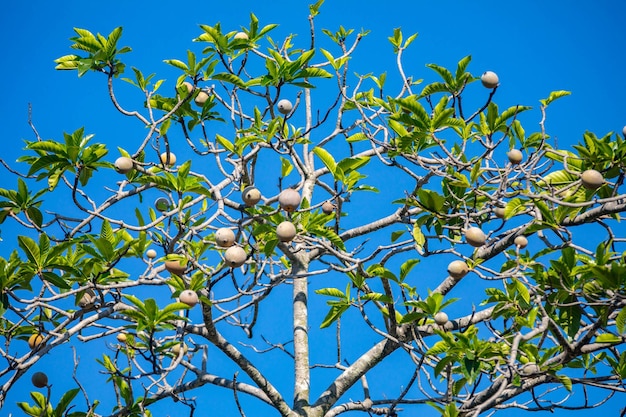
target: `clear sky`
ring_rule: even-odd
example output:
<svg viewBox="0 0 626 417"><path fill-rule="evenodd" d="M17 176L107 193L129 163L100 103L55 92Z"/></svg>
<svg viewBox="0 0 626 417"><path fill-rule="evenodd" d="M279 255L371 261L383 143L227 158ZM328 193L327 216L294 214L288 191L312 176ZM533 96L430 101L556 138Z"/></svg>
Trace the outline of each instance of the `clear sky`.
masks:
<svg viewBox="0 0 626 417"><path fill-rule="evenodd" d="M472 54L471 72L479 74L486 70L497 71L501 82L496 101L502 106L521 104L535 106L553 90L568 90L573 93L550 108L548 126L561 143L577 143L587 129L599 135L622 129L626 122L626 110L623 101L626 96L626 26L624 22L626 3L619 1L551 1L535 0L518 2L443 0L438 1L402 0L387 2L364 0L326 0L316 26L335 30L340 26L371 31L362 44L353 69L362 73L394 71L394 56L387 40L395 27L401 27L406 36L418 32L419 36L405 56L405 64L415 76L434 81L434 73L424 65L434 63L453 68L462 57ZM62 131L71 132L83 125L102 142L108 137L123 135L123 123L108 101L104 79L92 73L78 80L75 73L54 71L53 59L71 52L68 38L74 35L73 26L107 34L117 26L124 26L124 33L120 45L130 45L134 50L124 58L128 65L140 67L144 73L174 74L162 61L167 58L184 58L187 49L198 47L190 41L201 33L197 25L221 22L223 29L236 30L249 23L249 12L254 12L262 24L277 23L281 26L271 34L274 39L281 39L290 33L299 33L303 43L308 35L308 1L237 1L177 2L154 0L91 2L84 1L4 0L0 19L1 59L0 84L4 99L0 101L3 145L0 152L3 159L13 161L21 151L23 138L33 138L28 123L28 102L32 105L34 122L42 136L60 139ZM30 385L24 385L23 395L15 394L0 415L20 415L14 405L15 401L26 400ZM4 171L0 175L0 187L13 188L16 181ZM14 243L6 239L0 243L0 254L7 255ZM213 396L210 413L199 413L202 417L221 409ZM618 398L613 410L623 405Z"/></svg>

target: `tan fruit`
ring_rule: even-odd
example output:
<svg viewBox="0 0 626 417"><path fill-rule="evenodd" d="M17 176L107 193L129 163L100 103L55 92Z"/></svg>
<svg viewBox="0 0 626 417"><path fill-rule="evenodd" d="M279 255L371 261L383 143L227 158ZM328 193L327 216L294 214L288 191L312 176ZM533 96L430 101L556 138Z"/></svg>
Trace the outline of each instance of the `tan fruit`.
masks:
<svg viewBox="0 0 626 417"><path fill-rule="evenodd" d="M28 342L29 347L33 350L42 347L44 344L44 336L38 333L35 333L29 337Z"/></svg>
<svg viewBox="0 0 626 417"><path fill-rule="evenodd" d="M79 307L84 308L89 308L93 306L97 299L95 292L91 289L87 289L80 298L78 303Z"/></svg>
<svg viewBox="0 0 626 417"><path fill-rule="evenodd" d="M234 39L239 40L247 40L249 39L248 35L244 32L237 32L234 37Z"/></svg>
<svg viewBox="0 0 626 417"><path fill-rule="evenodd" d="M441 312L436 313L434 317L435 322L439 325L443 326L444 325L448 322L448 316L445 312L439 311Z"/></svg>
<svg viewBox="0 0 626 417"><path fill-rule="evenodd" d="M480 247L484 245L486 241L486 236L480 228L476 227L471 227L465 231L465 236L467 243L474 247Z"/></svg>
<svg viewBox="0 0 626 417"><path fill-rule="evenodd" d="M179 86L184 86L186 89L188 94L192 93L194 90L194 85L189 82L185 81Z"/></svg>
<svg viewBox="0 0 626 417"><path fill-rule="evenodd" d="M242 195L242 199L247 206L253 206L258 203L261 199L261 193L256 187L252 186L248 186L243 189Z"/></svg>
<svg viewBox="0 0 626 417"><path fill-rule="evenodd" d="M233 268L239 267L245 263L247 255L244 249L238 246L231 246L225 251L224 256L227 265Z"/></svg>
<svg viewBox="0 0 626 417"><path fill-rule="evenodd" d="M528 242L527 238L524 236L518 236L514 239L514 243L517 247L521 248L525 248L527 246Z"/></svg>
<svg viewBox="0 0 626 417"><path fill-rule="evenodd" d="M540 372L540 369L538 365L534 363L531 362L526 364L521 368L521 373L524 375L530 375L535 374Z"/></svg>
<svg viewBox="0 0 626 417"><path fill-rule="evenodd" d="M296 228L294 224L288 221L283 221L277 226L276 231L277 236L281 242L290 242L296 236L297 232Z"/></svg>
<svg viewBox="0 0 626 417"><path fill-rule="evenodd" d="M592 169L588 169L581 174L581 178L582 184L586 189L594 190L602 186L604 182L604 179L601 173L596 170Z"/></svg>
<svg viewBox="0 0 626 417"><path fill-rule="evenodd" d="M120 343L126 343L127 339L127 335L124 333L118 333L116 337L117 341Z"/></svg>
<svg viewBox="0 0 626 417"><path fill-rule="evenodd" d="M125 174L130 172L133 170L134 164L132 159L128 157L123 156L118 158L117 158L114 164L115 168L118 173Z"/></svg>
<svg viewBox="0 0 626 417"><path fill-rule="evenodd" d="M497 218L504 219L505 215L505 208L503 207L497 207L494 209L494 213Z"/></svg>
<svg viewBox="0 0 626 417"><path fill-rule="evenodd" d="M150 249L146 251L146 255L149 259L153 259L157 257L157 254L156 250L152 249Z"/></svg>
<svg viewBox="0 0 626 417"><path fill-rule="evenodd" d="M464 261L458 260L454 260L449 264L447 269L448 273L452 278L457 279L461 279L467 274L469 270L467 265Z"/></svg>
<svg viewBox="0 0 626 417"><path fill-rule="evenodd" d="M173 274L181 276L185 271L186 269L186 264L181 264L181 262L177 260L169 260L165 262L165 266L166 270Z"/></svg>
<svg viewBox="0 0 626 417"><path fill-rule="evenodd" d="M215 236L215 240L218 246L223 247L229 247L233 245L235 241L235 234L231 229L227 228L221 228L216 231Z"/></svg>
<svg viewBox="0 0 626 417"><path fill-rule="evenodd" d="M170 152L163 152L160 156L160 160L163 165L172 166L176 164L176 157L174 153Z"/></svg>
<svg viewBox="0 0 626 417"><path fill-rule="evenodd" d="M209 98L209 94L206 91L202 90L196 96L194 100L195 104L199 106L199 107L203 107L206 102Z"/></svg>
<svg viewBox="0 0 626 417"><path fill-rule="evenodd" d="M42 372L35 372L32 376L31 381L34 386L38 388L43 388L47 386L48 384L48 378L46 374Z"/></svg>
<svg viewBox="0 0 626 417"><path fill-rule="evenodd" d="M182 342L172 346L171 351L174 355L178 356L179 355L181 351L181 346L183 354L186 354L188 351L188 346L183 342Z"/></svg>
<svg viewBox="0 0 626 417"><path fill-rule="evenodd" d="M516 165L520 163L523 159L523 155L521 151L517 149L511 149L507 154L507 156L512 165Z"/></svg>
<svg viewBox="0 0 626 417"><path fill-rule="evenodd" d="M622 130L622 134L626 137L626 126L624 126Z"/></svg>
<svg viewBox="0 0 626 417"><path fill-rule="evenodd" d="M280 193L278 198L279 204L283 210L288 212L292 212L296 210L301 202L301 198L299 193L293 189L289 188L284 190Z"/></svg>
<svg viewBox="0 0 626 417"><path fill-rule="evenodd" d="M282 114L286 115L290 113L292 111L293 107L292 103L289 100L285 99L281 99L277 104L278 111Z"/></svg>
<svg viewBox="0 0 626 417"><path fill-rule="evenodd" d="M322 204L322 212L325 214L330 214L334 212L335 207L336 206L329 201L327 201Z"/></svg>
<svg viewBox="0 0 626 417"><path fill-rule="evenodd" d="M188 305L188 306L193 307L199 302L199 298L196 292L191 290L185 290L180 293L179 298L180 302L181 302Z"/></svg>
<svg viewBox="0 0 626 417"><path fill-rule="evenodd" d="M492 89L493 88L497 87L499 83L499 79L496 73L491 71L485 71L481 76L481 81L484 87Z"/></svg>

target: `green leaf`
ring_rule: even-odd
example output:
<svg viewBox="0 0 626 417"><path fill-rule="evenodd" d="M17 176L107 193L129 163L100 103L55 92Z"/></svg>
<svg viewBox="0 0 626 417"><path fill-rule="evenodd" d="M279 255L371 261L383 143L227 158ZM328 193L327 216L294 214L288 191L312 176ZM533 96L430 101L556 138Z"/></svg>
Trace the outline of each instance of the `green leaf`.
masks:
<svg viewBox="0 0 626 417"><path fill-rule="evenodd" d="M617 330L619 334L623 334L626 333L626 307L623 307L616 317L616 324Z"/></svg>
<svg viewBox="0 0 626 417"><path fill-rule="evenodd" d="M334 159L330 153L324 149L319 147L314 147L313 151L322 161L332 174L334 177L335 175L337 165Z"/></svg>
<svg viewBox="0 0 626 417"><path fill-rule="evenodd" d="M540 103L544 105L545 106L547 106L552 102L562 97L571 95L571 92L563 90L559 90L561 91L555 91L551 92L548 98L540 100Z"/></svg>
<svg viewBox="0 0 626 417"><path fill-rule="evenodd" d="M599 343L619 343L623 340L621 338L615 335L609 333L605 333L596 337L596 342Z"/></svg>
<svg viewBox="0 0 626 417"><path fill-rule="evenodd" d="M411 270L413 269L415 265L416 265L421 261L418 259L409 259L402 264L400 268L400 280L403 281Z"/></svg>

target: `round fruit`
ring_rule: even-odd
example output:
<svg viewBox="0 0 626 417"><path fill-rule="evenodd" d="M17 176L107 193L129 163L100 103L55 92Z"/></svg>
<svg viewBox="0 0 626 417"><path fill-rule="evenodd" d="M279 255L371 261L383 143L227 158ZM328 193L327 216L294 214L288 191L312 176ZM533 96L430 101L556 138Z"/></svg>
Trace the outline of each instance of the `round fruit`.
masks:
<svg viewBox="0 0 626 417"><path fill-rule="evenodd" d="M92 289L87 289L83 294L80 299L78 303L78 305L82 308L87 308L92 307L97 299L96 295Z"/></svg>
<svg viewBox="0 0 626 417"><path fill-rule="evenodd" d="M626 137L626 126L624 126L622 130L623 135Z"/></svg>
<svg viewBox="0 0 626 417"><path fill-rule="evenodd" d="M176 164L176 157L174 153L170 152L163 152L160 156L160 160L163 165L172 166Z"/></svg>
<svg viewBox="0 0 626 417"><path fill-rule="evenodd" d="M286 99L282 99L277 103L278 111L282 114L286 115L288 114L292 111L293 107L292 103L288 100Z"/></svg>
<svg viewBox="0 0 626 417"><path fill-rule="evenodd" d="M281 242L290 242L295 237L297 232L296 228L294 224L288 221L283 221L277 226L276 231L277 236Z"/></svg>
<svg viewBox="0 0 626 417"><path fill-rule="evenodd" d="M163 212L168 211L170 207L170 203L169 202L166 198L162 197L156 199L154 205L157 210L161 212Z"/></svg>
<svg viewBox="0 0 626 417"><path fill-rule="evenodd" d="M180 293L179 298L180 302L181 302L188 305L188 306L193 307L199 302L199 298L196 292L191 290L185 290Z"/></svg>
<svg viewBox="0 0 626 417"><path fill-rule="evenodd" d="M588 169L581 174L581 180L584 187L591 190L595 190L604 184L604 179L601 173L593 169Z"/></svg>
<svg viewBox="0 0 626 417"><path fill-rule="evenodd" d="M224 256L227 265L234 268L239 267L245 263L247 255L244 249L238 246L231 246L225 251Z"/></svg>
<svg viewBox="0 0 626 417"><path fill-rule="evenodd" d="M117 341L120 343L126 343L127 339L127 335L124 333L118 333L116 337Z"/></svg>
<svg viewBox="0 0 626 417"><path fill-rule="evenodd" d="M467 274L469 269L467 265L464 261L458 260L454 260L449 264L447 269L448 273L451 277L455 279L459 279L463 277Z"/></svg>
<svg viewBox="0 0 626 417"><path fill-rule="evenodd" d="M517 149L513 149L507 153L508 158L510 162L514 165L518 164L523 160L523 156L521 151Z"/></svg>
<svg viewBox="0 0 626 417"><path fill-rule="evenodd" d="M437 313L436 313L434 317L435 322L439 325L443 326L444 325L448 322L448 316L445 312L441 311Z"/></svg>
<svg viewBox="0 0 626 417"><path fill-rule="evenodd" d="M157 254L156 250L152 249L150 249L146 251L146 256L150 259L152 259L156 258Z"/></svg>
<svg viewBox="0 0 626 417"><path fill-rule="evenodd" d="M216 231L215 235L215 239L218 246L223 247L229 247L233 245L235 241L235 234L231 229L227 228L221 228Z"/></svg>
<svg viewBox="0 0 626 417"><path fill-rule="evenodd" d="M485 71L481 76L481 81L483 85L484 86L491 89L497 87L499 82L499 79L496 73L491 71Z"/></svg>
<svg viewBox="0 0 626 417"><path fill-rule="evenodd" d="M199 106L199 107L203 107L206 101L209 99L209 95L206 91L202 90L197 95L194 100L195 104Z"/></svg>
<svg viewBox="0 0 626 417"><path fill-rule="evenodd" d="M234 37L234 39L239 40L247 40L249 39L248 35L244 32L237 32Z"/></svg>
<svg viewBox="0 0 626 417"><path fill-rule="evenodd" d="M165 262L165 266L166 270L173 274L177 275L181 275L185 272L186 268L186 265L182 265L180 261L176 260L169 260Z"/></svg>
<svg viewBox="0 0 626 417"><path fill-rule="evenodd" d="M484 233L480 228L476 227L471 227L465 231L465 236L467 243L474 247L480 247L484 245L486 241L486 237Z"/></svg>
<svg viewBox="0 0 626 417"><path fill-rule="evenodd" d="M327 201L323 203L321 208L324 214L330 214L334 212L335 207L336 206L329 201Z"/></svg>
<svg viewBox="0 0 626 417"><path fill-rule="evenodd" d="M514 240L514 244L521 249L521 248L525 248L527 246L528 242L527 238L524 236L517 236Z"/></svg>
<svg viewBox="0 0 626 417"><path fill-rule="evenodd" d="M194 90L194 85L189 82L186 81L184 82L177 87L185 86L183 87L185 87L188 94L193 92Z"/></svg>
<svg viewBox="0 0 626 417"><path fill-rule="evenodd" d="M46 374L42 372L35 372L32 377L31 380L33 385L38 388L43 388L47 386L48 384L48 378Z"/></svg>
<svg viewBox="0 0 626 417"><path fill-rule="evenodd" d="M44 345L44 336L38 333L35 334L31 335L28 340L28 344L31 349L36 349Z"/></svg>
<svg viewBox="0 0 626 417"><path fill-rule="evenodd" d="M497 218L503 219L505 216L505 208L501 207L497 207L494 209L494 213Z"/></svg>
<svg viewBox="0 0 626 417"><path fill-rule="evenodd" d="M534 363L531 362L526 364L521 368L521 373L524 375L530 375L535 374L540 372L540 369L538 365Z"/></svg>
<svg viewBox="0 0 626 417"><path fill-rule="evenodd" d="M123 156L118 158L117 158L114 164L116 171L120 173L125 174L133 170L134 164L132 159L128 157Z"/></svg>
<svg viewBox="0 0 626 417"><path fill-rule="evenodd" d="M279 204L283 210L288 212L292 212L296 210L301 202L301 198L299 193L293 189L289 188L284 190L280 193L278 198Z"/></svg>
<svg viewBox="0 0 626 417"><path fill-rule="evenodd" d="M243 189L242 195L242 199L247 206L253 206L258 203L261 199L261 193L256 187L252 186L248 186Z"/></svg>
<svg viewBox="0 0 626 417"><path fill-rule="evenodd" d="M171 351L174 355L178 356L180 354L181 350L181 346L182 344L182 348L183 354L186 354L188 351L188 346L183 342L180 343L173 346L172 345Z"/></svg>

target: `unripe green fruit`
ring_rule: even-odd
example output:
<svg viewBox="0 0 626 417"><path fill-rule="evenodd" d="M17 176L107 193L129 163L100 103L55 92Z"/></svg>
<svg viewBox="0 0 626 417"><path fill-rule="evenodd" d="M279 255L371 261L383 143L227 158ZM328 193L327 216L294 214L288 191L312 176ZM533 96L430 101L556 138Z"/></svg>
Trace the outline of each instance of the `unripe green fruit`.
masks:
<svg viewBox="0 0 626 417"><path fill-rule="evenodd" d="M517 149L511 149L507 154L507 156L512 165L516 165L520 163L523 159L523 155L521 151Z"/></svg>
<svg viewBox="0 0 626 417"><path fill-rule="evenodd" d="M163 165L172 166L176 164L176 157L174 153L170 152L163 152L160 156L160 160Z"/></svg>
<svg viewBox="0 0 626 417"><path fill-rule="evenodd" d="M28 340L28 344L31 350L34 350L44 345L44 336L38 333L31 335Z"/></svg>
<svg viewBox="0 0 626 417"><path fill-rule="evenodd" d="M491 71L485 71L481 76L481 81L484 87L492 89L498 86L499 80L499 79L496 73Z"/></svg>
<svg viewBox="0 0 626 417"><path fill-rule="evenodd" d="M146 255L149 259L153 259L157 257L157 254L156 250L152 249L150 249L146 251Z"/></svg>
<svg viewBox="0 0 626 417"><path fill-rule="evenodd" d="M173 346L172 345L171 351L174 355L178 356L180 354L181 350L181 346L182 344L182 348L183 354L186 354L188 351L188 346L183 342L180 343Z"/></svg>
<svg viewBox="0 0 626 417"><path fill-rule="evenodd" d="M296 228L294 224L288 221L283 221L277 226L276 231L277 236L281 242L290 242L296 236L297 232Z"/></svg>
<svg viewBox="0 0 626 417"><path fill-rule="evenodd" d="M171 273L177 275L181 275L185 272L186 268L186 264L182 265L180 264L182 263L177 260L169 260L165 262L165 269Z"/></svg>
<svg viewBox="0 0 626 417"><path fill-rule="evenodd" d="M261 193L256 187L252 186L248 186L243 189L242 195L242 199L247 206L253 206L258 203L261 199Z"/></svg>
<svg viewBox="0 0 626 417"><path fill-rule="evenodd" d="M277 104L278 111L282 114L286 115L290 113L292 111L293 107L292 103L289 100L285 99L281 99Z"/></svg>
<svg viewBox="0 0 626 417"><path fill-rule="evenodd" d="M31 381L34 386L38 388L43 388L47 386L48 384L48 378L46 374L42 372L35 372L32 377Z"/></svg>
<svg viewBox="0 0 626 417"><path fill-rule="evenodd" d="M329 201L327 201L322 204L322 212L325 214L330 214L334 212L335 207L336 206Z"/></svg>
<svg viewBox="0 0 626 417"><path fill-rule="evenodd" d="M196 292L191 290L185 290L180 293L179 298L180 302L181 302L188 305L188 306L193 307L199 302L199 298Z"/></svg>
<svg viewBox="0 0 626 417"><path fill-rule="evenodd" d="M283 210L288 212L292 212L296 210L301 202L301 198L299 193L293 189L289 188L284 190L280 193L278 198L279 204Z"/></svg>
<svg viewBox="0 0 626 417"><path fill-rule="evenodd" d="M447 269L448 273L452 278L456 279L460 279L467 274L469 270L467 265L464 261L458 260L454 260L449 264Z"/></svg>
<svg viewBox="0 0 626 417"><path fill-rule="evenodd" d="M445 325L448 321L448 316L445 312L439 311L441 312L436 313L434 317L435 322L439 325L441 326Z"/></svg>
<svg viewBox="0 0 626 417"><path fill-rule="evenodd" d="M123 156L118 158L117 158L114 164L116 171L120 173L125 174L133 170L134 164L132 159L128 157Z"/></svg>
<svg viewBox="0 0 626 417"><path fill-rule="evenodd" d="M209 94L206 91L202 90L196 96L194 100L195 104L199 106L199 107L203 107L206 102L209 98Z"/></svg>
<svg viewBox="0 0 626 417"><path fill-rule="evenodd" d="M244 249L238 246L231 246L225 251L224 256L227 265L233 268L242 266L246 262L247 255Z"/></svg>
<svg viewBox="0 0 626 417"><path fill-rule="evenodd" d="M241 40L247 40L249 39L248 35L244 32L237 32L234 37L234 39Z"/></svg>
<svg viewBox="0 0 626 417"><path fill-rule="evenodd" d="M170 203L167 199L163 197L158 197L155 201L154 205L157 211L164 212L169 210L170 208Z"/></svg>
<svg viewBox="0 0 626 417"><path fill-rule="evenodd" d="M514 239L514 243L517 247L521 248L525 248L527 246L528 242L527 238L524 236L518 236Z"/></svg>
<svg viewBox="0 0 626 417"><path fill-rule="evenodd" d="M586 189L594 190L602 186L604 182L604 179L601 173L596 170L592 169L588 169L581 174L581 178L582 184Z"/></svg>
<svg viewBox="0 0 626 417"><path fill-rule="evenodd" d="M476 227L471 227L465 231L465 236L467 243L474 247L480 247L484 245L486 241L486 236L480 228Z"/></svg>
<svg viewBox="0 0 626 417"><path fill-rule="evenodd" d="M535 374L540 372L540 369L538 365L534 363L531 362L526 364L521 368L521 373L524 375L530 375Z"/></svg>
<svg viewBox="0 0 626 417"><path fill-rule="evenodd" d="M78 303L79 307L83 308L87 308L92 307L97 299L95 292L91 289L87 289L83 294L80 299Z"/></svg>
<svg viewBox="0 0 626 417"><path fill-rule="evenodd" d="M215 239L218 246L223 247L229 247L233 245L235 241L235 234L231 229L227 228L221 228L216 231L215 235Z"/></svg>
<svg viewBox="0 0 626 417"><path fill-rule="evenodd" d="M505 216L505 208L501 207L497 207L494 209L494 213L497 218L503 219Z"/></svg>
<svg viewBox="0 0 626 417"><path fill-rule="evenodd" d="M124 333L118 333L116 337L117 341L120 343L126 343L127 339L127 335Z"/></svg>

